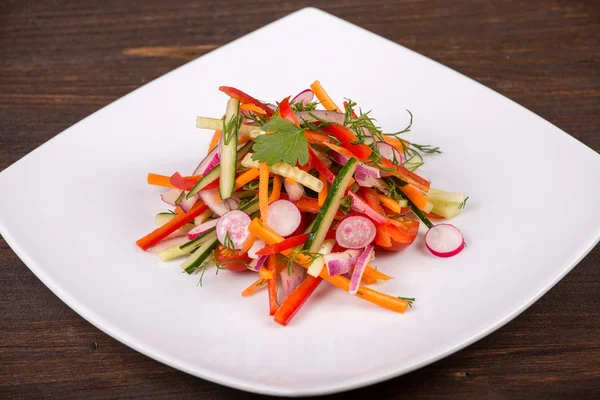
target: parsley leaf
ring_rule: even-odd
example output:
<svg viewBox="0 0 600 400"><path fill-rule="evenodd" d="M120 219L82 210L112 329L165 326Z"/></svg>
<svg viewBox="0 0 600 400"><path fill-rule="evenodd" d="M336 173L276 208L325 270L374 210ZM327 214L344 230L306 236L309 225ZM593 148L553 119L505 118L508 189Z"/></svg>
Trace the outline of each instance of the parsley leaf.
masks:
<svg viewBox="0 0 600 400"><path fill-rule="evenodd" d="M268 166L272 166L278 162L282 161L293 166L297 164L303 165L308 162L308 147L305 135L304 130L299 128L291 122L278 116L274 116L261 128L266 131L275 133L265 135L261 135L257 137L253 146L254 153L251 159L261 162L266 162Z"/></svg>

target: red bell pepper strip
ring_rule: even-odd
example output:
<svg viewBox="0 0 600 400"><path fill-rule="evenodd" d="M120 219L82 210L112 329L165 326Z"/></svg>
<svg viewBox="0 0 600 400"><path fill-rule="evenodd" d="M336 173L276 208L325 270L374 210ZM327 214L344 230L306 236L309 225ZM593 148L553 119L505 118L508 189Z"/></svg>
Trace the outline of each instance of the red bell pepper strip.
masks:
<svg viewBox="0 0 600 400"><path fill-rule="evenodd" d="M273 273L273 278L268 280L268 288L270 315L274 315L277 310L277 291L276 274L277 270L276 265L276 257L278 257L274 254L269 256L267 260L267 264L266 268Z"/></svg>
<svg viewBox="0 0 600 400"><path fill-rule="evenodd" d="M190 180L185 179L179 172L175 172L169 179L170 184L181 190L188 191L192 189L195 185L197 182Z"/></svg>
<svg viewBox="0 0 600 400"><path fill-rule="evenodd" d="M144 237L135 242L142 250L146 250L165 238L170 234L188 223L208 209L208 207L201 201L197 201L191 209L186 213L179 214L160 227L159 227Z"/></svg>
<svg viewBox="0 0 600 400"><path fill-rule="evenodd" d="M290 294L288 296L278 309L274 316L274 321L281 325L286 326L322 281L322 278L308 275L302 283Z"/></svg>
<svg viewBox="0 0 600 400"><path fill-rule="evenodd" d="M356 113L355 113L353 109L350 110L353 117L353 118L357 119L358 117ZM348 104L345 100L343 103L344 109L346 109L348 105Z"/></svg>
<svg viewBox="0 0 600 400"><path fill-rule="evenodd" d="M327 133L333 136L341 142L342 142L342 146L348 150L352 153L359 159L362 161L367 161L373 150L368 145L362 144L350 144L358 140L355 134L351 131L340 125L334 124L326 126L322 126L321 129Z"/></svg>
<svg viewBox="0 0 600 400"><path fill-rule="evenodd" d="M328 183L331 184L335 181L335 176L319 158L309 144L308 148L309 152L312 162L312 164L319 173L324 176Z"/></svg>
<svg viewBox="0 0 600 400"><path fill-rule="evenodd" d="M297 126L299 125L296 117L291 107L289 102L290 96L288 96L279 103L279 113L281 117L293 123Z"/></svg>
<svg viewBox="0 0 600 400"><path fill-rule="evenodd" d="M243 103L250 103L255 105L264 110L267 116L269 117L273 115L273 112L270 107L260 101L240 90L232 87L222 86L218 89L231 97L238 100Z"/></svg>
<svg viewBox="0 0 600 400"><path fill-rule="evenodd" d="M331 143L332 139L328 136L324 134L308 130L305 130L304 133L307 140L307 142L315 144L323 145L327 143Z"/></svg>
<svg viewBox="0 0 600 400"><path fill-rule="evenodd" d="M430 186L430 182L411 171L408 170L401 165L398 165L387 159L382 158L380 162L380 166L376 166L380 169L390 173L403 181L411 184L421 190L425 192L429 191Z"/></svg>
<svg viewBox="0 0 600 400"><path fill-rule="evenodd" d="M284 240L284 241L273 245L267 246L260 250L255 253L260 256L276 254L300 245L305 243L310 233L304 233Z"/></svg>

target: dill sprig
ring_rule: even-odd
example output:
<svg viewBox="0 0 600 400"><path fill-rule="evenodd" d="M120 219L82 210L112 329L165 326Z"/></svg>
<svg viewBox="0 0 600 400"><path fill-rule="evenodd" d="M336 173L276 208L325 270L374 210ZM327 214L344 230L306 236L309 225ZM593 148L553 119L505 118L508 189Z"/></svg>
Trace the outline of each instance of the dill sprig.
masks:
<svg viewBox="0 0 600 400"><path fill-rule="evenodd" d="M255 113L250 111L243 115L244 118L249 119L261 126L267 123L267 121L266 117Z"/></svg>
<svg viewBox="0 0 600 400"><path fill-rule="evenodd" d="M223 120L223 128L222 132L223 138L223 144L227 145L233 140L237 140L239 129L242 123L242 119L239 114L237 114L232 116L232 117L229 121Z"/></svg>
<svg viewBox="0 0 600 400"><path fill-rule="evenodd" d="M223 242L224 247L231 250L235 250L235 245L233 241L230 236L229 231L226 231L226 234L224 240L224 244Z"/></svg>
<svg viewBox="0 0 600 400"><path fill-rule="evenodd" d="M320 103L320 101L316 101L306 104L301 103L303 102L294 102L290 104L291 107L293 111L298 112L307 111L311 111L316 110L317 107Z"/></svg>
<svg viewBox="0 0 600 400"><path fill-rule="evenodd" d="M415 298L410 298L398 296L398 298L403 300L407 301L410 308L412 308L413 304L416 300Z"/></svg>
<svg viewBox="0 0 600 400"><path fill-rule="evenodd" d="M459 204L458 209L461 210L466 206L467 200L470 198L467 196L462 203Z"/></svg>

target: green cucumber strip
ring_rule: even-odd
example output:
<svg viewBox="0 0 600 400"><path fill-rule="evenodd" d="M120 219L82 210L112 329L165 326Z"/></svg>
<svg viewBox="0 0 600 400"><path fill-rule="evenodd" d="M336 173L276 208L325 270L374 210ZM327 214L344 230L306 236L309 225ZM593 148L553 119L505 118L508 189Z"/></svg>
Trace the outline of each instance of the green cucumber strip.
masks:
<svg viewBox="0 0 600 400"><path fill-rule="evenodd" d="M181 265L182 269L187 273L190 274L199 268L202 264L210 255L213 250L216 249L219 244L216 233L212 232L212 236L211 240L208 240L204 243L187 259Z"/></svg>
<svg viewBox="0 0 600 400"><path fill-rule="evenodd" d="M409 170L414 172L415 171L421 166L425 163L424 162L422 158L419 154L415 154L410 158L403 163L403 167Z"/></svg>
<svg viewBox="0 0 600 400"><path fill-rule="evenodd" d="M407 203L411 210L428 228L432 228L434 225L418 208L408 197L404 197ZM388 178L384 178L388 183L391 182L399 186L404 186L408 183L406 183L396 177L392 176Z"/></svg>
<svg viewBox="0 0 600 400"><path fill-rule="evenodd" d="M197 183L189 192L187 195L188 200L190 198L220 177L221 171L221 163L212 170L206 175L201 178ZM248 142L237 151L237 158L243 158L248 152L252 146L252 142Z"/></svg>
<svg viewBox="0 0 600 400"><path fill-rule="evenodd" d="M163 261L167 261L184 256L189 254L189 253L180 249L180 246L177 246L164 250L159 253L159 258Z"/></svg>
<svg viewBox="0 0 600 400"><path fill-rule="evenodd" d="M314 223L303 249L311 253L315 253L319 250L323 243L327 233L341 204L342 199L358 164L357 158L351 158L342 168L337 175L330 189L322 207L314 220Z"/></svg>
<svg viewBox="0 0 600 400"><path fill-rule="evenodd" d="M237 146L239 126L238 122L239 116L239 100L229 98L227 105L226 114L223 125L222 141L222 145L219 150L221 171L220 172L219 191L221 199L225 200L231 196L235 185L235 181L237 165Z"/></svg>

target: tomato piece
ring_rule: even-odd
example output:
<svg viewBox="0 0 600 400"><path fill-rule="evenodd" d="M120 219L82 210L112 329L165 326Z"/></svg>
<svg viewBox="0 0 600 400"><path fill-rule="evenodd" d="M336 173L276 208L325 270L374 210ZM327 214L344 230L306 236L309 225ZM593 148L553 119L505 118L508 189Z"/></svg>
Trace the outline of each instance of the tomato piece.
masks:
<svg viewBox="0 0 600 400"><path fill-rule="evenodd" d="M367 161L373 150L368 145L362 144L350 144L358 140L355 134L351 131L340 125L333 124L326 126L320 128L332 136L333 136L341 142L342 142L342 146L348 150L352 153L359 159L362 161Z"/></svg>
<svg viewBox="0 0 600 400"><path fill-rule="evenodd" d="M420 222L404 218L397 218L399 219L390 220L394 223L378 226L378 234L380 231L384 234L389 236L390 241L388 246L380 245L383 250L396 251L404 249L414 242L419 230L419 223Z"/></svg>
<svg viewBox="0 0 600 400"><path fill-rule="evenodd" d="M222 86L218 89L231 97L238 100L243 103L250 103L255 105L265 111L266 114L269 118L274 112L265 104L261 102L253 97L238 89L232 87Z"/></svg>
<svg viewBox="0 0 600 400"><path fill-rule="evenodd" d="M220 244L215 251L215 256L217 261L222 267L235 272L242 272L248 270L247 265L251 260L246 253L242 253L238 251L226 248Z"/></svg>

